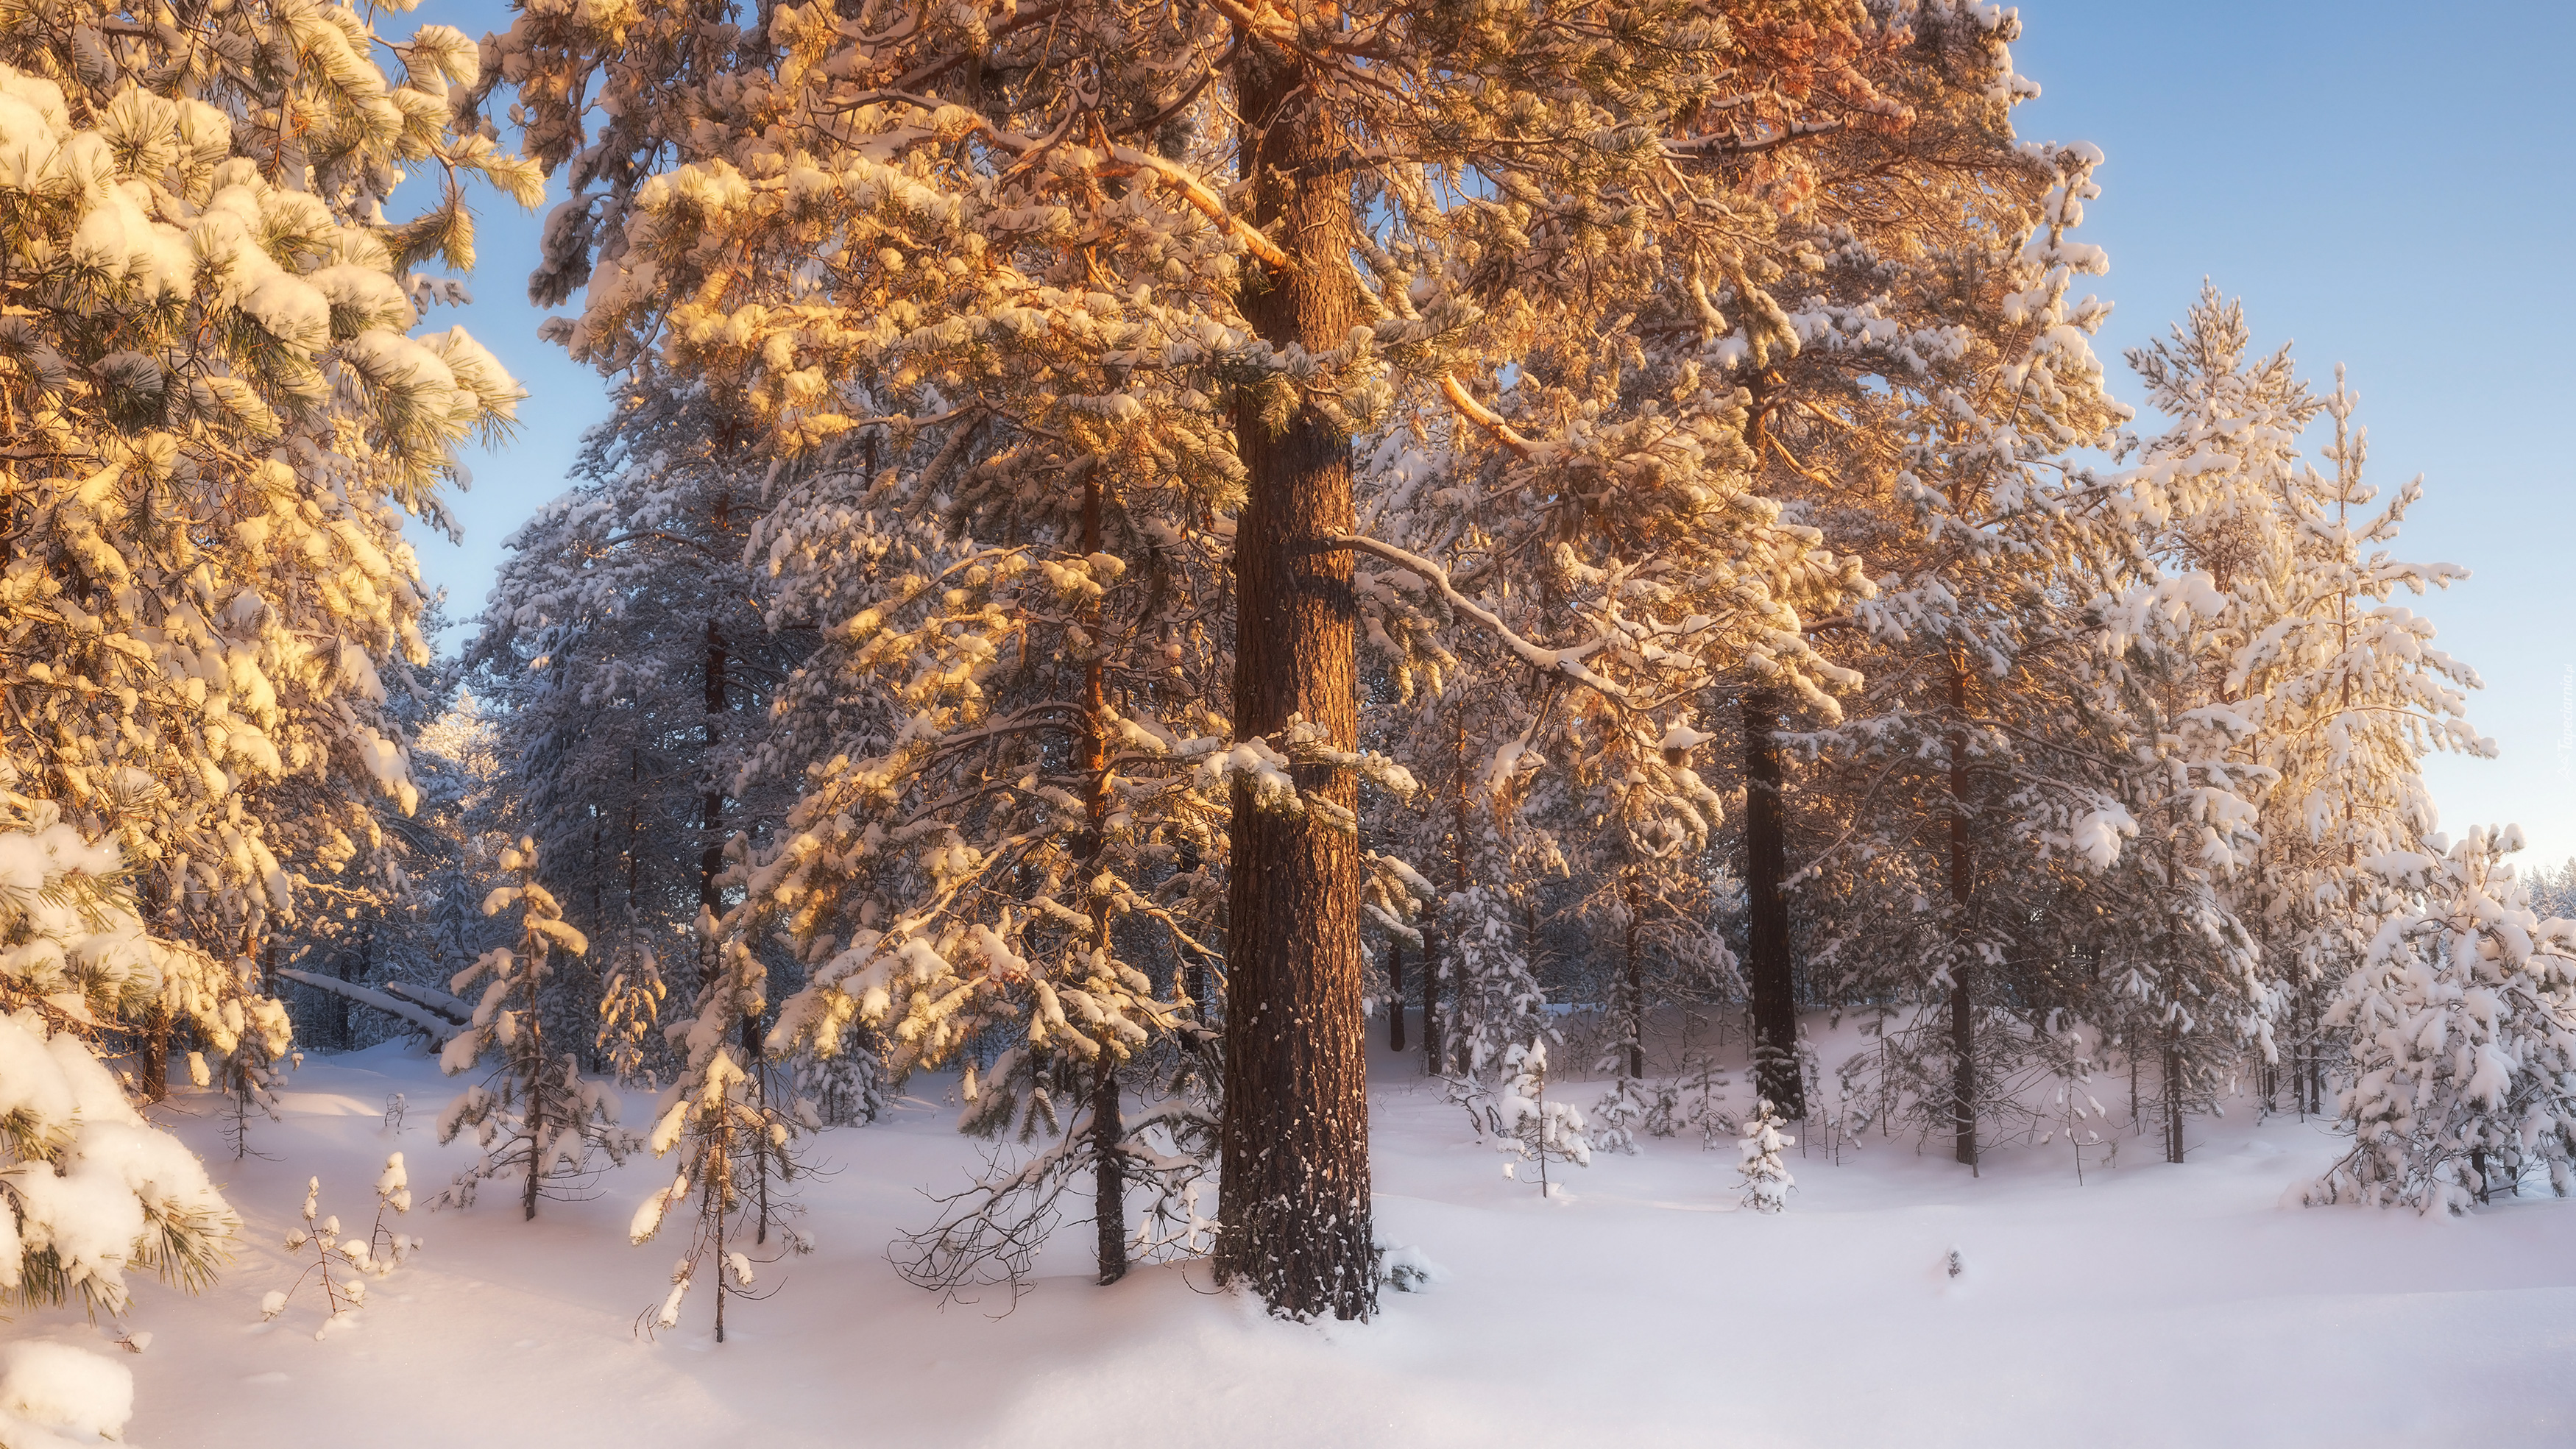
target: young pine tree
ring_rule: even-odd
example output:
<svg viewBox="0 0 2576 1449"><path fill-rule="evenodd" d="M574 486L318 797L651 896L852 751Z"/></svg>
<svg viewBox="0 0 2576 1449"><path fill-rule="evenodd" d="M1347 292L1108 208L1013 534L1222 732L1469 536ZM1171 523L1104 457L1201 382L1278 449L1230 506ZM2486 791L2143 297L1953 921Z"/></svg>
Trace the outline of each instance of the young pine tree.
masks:
<svg viewBox="0 0 2576 1449"><path fill-rule="evenodd" d="M2522 845L2518 829L2475 829L2441 856L2389 851L2366 864L2418 903L2386 920L2326 1006L2321 1025L2345 1045L2353 1083L2336 1101L2338 1121L2354 1145L2309 1194L2310 1202L2348 1202L2460 1213L2500 1192L2513 1193L2536 1171L2562 1196L2576 1177L2576 921L2537 919L2504 856Z"/></svg>
<svg viewBox="0 0 2576 1449"><path fill-rule="evenodd" d="M443 1144L471 1131L483 1155L440 1194L435 1206L471 1206L482 1181L517 1176L524 1219L534 1220L540 1197L570 1189L586 1179L595 1152L621 1163L633 1140L618 1124L619 1100L612 1088L582 1074L574 1044L552 1040L545 1029L546 1004L557 979L554 956L579 957L588 947L583 934L562 920L556 899L538 881L535 843L526 839L501 851L498 864L516 878L487 895L483 912L490 916L515 905L521 910L521 933L515 946L496 946L451 979L449 990L461 996L474 991L471 1026L446 1043L440 1063L446 1075L461 1075L491 1059L486 1079L455 1098L439 1115L438 1139Z"/></svg>

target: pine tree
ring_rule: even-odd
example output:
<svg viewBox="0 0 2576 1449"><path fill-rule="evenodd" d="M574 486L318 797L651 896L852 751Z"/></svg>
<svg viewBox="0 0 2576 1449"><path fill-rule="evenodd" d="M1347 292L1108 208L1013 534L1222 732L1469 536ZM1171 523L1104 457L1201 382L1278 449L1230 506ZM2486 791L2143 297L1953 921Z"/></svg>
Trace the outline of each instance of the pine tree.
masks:
<svg viewBox="0 0 2576 1449"><path fill-rule="evenodd" d="M1500 1062L1499 1081L1489 1100L1490 1128L1505 1158L1504 1176L1517 1177L1523 1164L1534 1165L1542 1196L1559 1196L1560 1186L1548 1179L1549 1162L1589 1167L1592 1141L1581 1111L1568 1103L1549 1101L1546 1095L1548 1056L1543 1041L1510 1048Z"/></svg>
<svg viewBox="0 0 2576 1449"><path fill-rule="evenodd" d="M618 1126L619 1099L610 1088L582 1074L575 1051L549 1036L544 1026L555 952L578 958L588 947L583 934L563 921L557 901L538 881L537 846L526 838L501 852L497 863L516 880L495 888L483 902L486 916L518 905L522 928L516 946L495 946L450 981L449 990L461 996L478 986L469 1027L447 1043L439 1057L443 1072L457 1076L494 1057L488 1078L459 1095L439 1114L438 1138L443 1145L470 1130L483 1155L440 1194L435 1206L471 1206L483 1181L517 1176L524 1219L534 1220L539 1198L585 1180L595 1152L621 1164L632 1137Z"/></svg>
<svg viewBox="0 0 2576 1449"><path fill-rule="evenodd" d="M2116 446L2125 411L2106 397L2087 339L2108 309L2071 291L2077 278L2107 265L2099 249L2074 239L2100 153L2080 146L2024 152L2025 167L1982 197L1951 194L1946 248L1913 264L1877 263L1858 278L1879 295L1818 309L1855 327L1847 368L1885 384L1784 398L1759 441L1786 466L1842 471L1855 485L1815 495L1801 516L1869 559L1876 584L1829 637L1838 665L1867 677L1856 698L1794 744L1818 757L1819 810L1832 831L1822 857L1800 867L1818 945L1809 956L1827 998L1868 1004L1887 1046L1854 1062L1880 1079L1868 1088L1974 1167L1987 1121L2018 1112L2012 1081L2031 1065L2032 1020L2058 1006L2062 953L2038 937L2058 927L2049 907L2118 855L2118 797L2091 764L2089 656L2100 644L2085 612L2103 563L2131 553L2114 523L2119 484L2074 466L2070 450Z"/></svg>
<svg viewBox="0 0 2576 1449"><path fill-rule="evenodd" d="M506 428L519 390L461 329L420 337L410 269L431 256L470 266L473 234L460 185L477 175L528 201L538 175L462 125L455 104L476 75L475 47L449 26L380 38L367 14L345 4L188 10L141 22L111 4L10 5L0 35L9 142L25 160L0 186L0 248L6 248L6 458L1 458L0 747L22 790L55 803L79 831L117 840L154 931L198 947L136 1026L146 1092L158 1096L174 1031L192 1030L250 1079L275 1059L244 1018L268 1018L267 981L223 968L250 935L258 958L308 882L334 876L381 845L373 800L413 801L381 674L395 657L426 662L416 561L401 532L409 518L447 527L438 492L459 441ZM429 165L448 178L430 212L389 222L383 208L406 169ZM403 74L379 69L379 45Z"/></svg>
<svg viewBox="0 0 2576 1449"><path fill-rule="evenodd" d="M744 554L761 513L762 469L749 458L739 417L695 389L635 384L624 391L616 416L587 435L571 492L547 505L514 535L468 661L490 670L501 686L501 727L519 785L511 806L518 828L537 838L552 889L581 908L604 946L593 985L671 972L684 996L694 994L695 957L670 950L689 936L701 911L719 915L724 846L736 831L784 810L777 773L749 774L744 765L760 750L777 684L812 645L810 630L767 627L763 581ZM674 1066L648 1041L634 1067L668 1077Z"/></svg>
<svg viewBox="0 0 2576 1449"><path fill-rule="evenodd" d="M812 1250L812 1238L783 1221L801 1210L789 1194L802 1171L797 1138L821 1124L808 1104L790 1100L758 1051L752 1024L766 1011L767 970L739 940L716 940L712 920L707 923L713 968L705 972L693 1015L666 1028L681 1054L682 1072L658 1101L658 1121L647 1139L656 1157L678 1154L673 1184L647 1198L630 1225L630 1240L640 1245L657 1237L670 1211L698 1195L687 1252L673 1267L670 1290L651 1322L665 1328L677 1326L686 1294L702 1277L712 1280L715 1341L725 1340L725 1301L755 1287L758 1263ZM757 1261L745 1250L744 1237L765 1256Z"/></svg>
<svg viewBox="0 0 2576 1449"><path fill-rule="evenodd" d="M128 1272L139 1270L191 1289L205 1286L228 1253L239 1222L193 1152L142 1118L100 1056L108 1032L135 1026L162 996L165 979L202 975L178 960L186 949L150 938L137 912L114 845L83 839L52 804L17 792L0 765L0 1104L0 1301L31 1306L55 1305L77 1298L91 1314L122 1315L132 1302ZM100 1365L78 1357L54 1372L96 1372ZM0 1412L0 1432L17 1438L22 1426Z"/></svg>
<svg viewBox="0 0 2576 1449"><path fill-rule="evenodd" d="M1760 1099L1755 1113L1746 1118L1742 1132L1739 1173L1743 1181L1743 1202L1762 1214L1778 1213L1786 1208L1786 1195L1795 1183L1780 1154L1782 1148L1797 1141L1777 1130L1784 1124L1770 1100Z"/></svg>
<svg viewBox="0 0 2576 1449"><path fill-rule="evenodd" d="M1230 780L1220 1270L1290 1316L1365 1317L1374 1301L1361 1044L1361 914L1369 868L1353 829L1360 762L1354 655L1364 600L1406 586L1427 610L1499 618L1422 533L1358 534L1352 439L1404 425L1537 507L1491 594L1583 543L1548 602L1575 617L1513 653L1544 676L1615 684L1641 712L1672 714L1680 697L1619 682L1584 662L1614 641L1641 664L1681 653L1675 677L1759 659L1795 690L1821 676L1791 596L1840 576L1741 479L1743 388L1726 373L1791 351L1797 331L1770 290L1844 225L1914 208L1892 200L1933 176L1971 196L2042 170L2010 143L2009 16L1956 3L1782 11L1768 4L1488 11L1192 3L1146 13L1086 3L1004 16L885 2L854 18L816 9L656 5L611 13L528 8L492 47L534 157L570 181L536 288L549 301L587 284L582 314L559 330L573 354L613 370L662 369L740 395L781 456L879 437L905 498L1009 481L1036 503L1070 496L1077 432L1112 435L1092 456L1210 479L1132 515L1141 534L1230 536L1231 694L1218 716L1229 756L1282 764ZM1691 299L1707 345L1660 351L1650 385L1631 389L1629 309L1666 293Z"/></svg>
<svg viewBox="0 0 2576 1449"><path fill-rule="evenodd" d="M2576 922L2536 918L2504 855L2521 847L2520 831L2477 828L2441 856L2395 850L2372 858L2365 866L2420 902L2382 923L2359 966L2343 980L2324 1012L2322 1027L2346 1043L2354 1083L2337 1098L2337 1118L2354 1145L2309 1194L2310 1200L2460 1212L2500 1191L2512 1193L2538 1169L2560 1196L2569 1192L2576 1149Z"/></svg>

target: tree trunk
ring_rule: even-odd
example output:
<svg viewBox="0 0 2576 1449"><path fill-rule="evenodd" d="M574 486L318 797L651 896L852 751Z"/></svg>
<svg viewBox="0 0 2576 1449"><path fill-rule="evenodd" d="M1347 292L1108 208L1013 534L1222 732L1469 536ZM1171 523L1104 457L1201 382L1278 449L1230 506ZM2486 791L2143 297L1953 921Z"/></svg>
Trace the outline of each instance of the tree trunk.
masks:
<svg viewBox="0 0 2576 1449"><path fill-rule="evenodd" d="M1405 987L1404 978L1404 948L1401 940L1391 943L1389 959L1389 1047L1391 1051L1401 1052L1407 1049Z"/></svg>
<svg viewBox="0 0 2576 1449"><path fill-rule="evenodd" d="M1781 704L1774 690L1750 689L1742 699L1746 788L1745 861L1748 919L1748 979L1758 1090L1787 1119L1807 1115L1797 1054L1797 1019L1785 888L1786 860L1782 773L1774 734Z"/></svg>
<svg viewBox="0 0 2576 1449"><path fill-rule="evenodd" d="M1642 964L1638 947L1640 896L1632 876L1623 886L1624 919L1622 934L1622 992L1625 998L1626 1075L1631 1081L1642 1080L1645 1074L1645 1059L1643 1047L1644 1011Z"/></svg>
<svg viewBox="0 0 2576 1449"><path fill-rule="evenodd" d="M351 1017L348 998L335 993L330 995L326 1005L330 1012L332 1045L345 1051L351 1044ZM335 978L345 983L351 981L349 958L344 953L335 958L333 973Z"/></svg>
<svg viewBox="0 0 2576 1449"><path fill-rule="evenodd" d="M1105 842L1111 789L1109 728L1103 666L1104 632L1098 595L1085 606L1081 620L1085 637L1083 767L1087 779L1086 828L1076 851L1082 863L1079 881L1088 899L1088 950L1106 954L1110 944L1108 902L1093 891ZM1092 1093L1092 1119L1098 1283L1105 1286L1123 1279L1128 1267L1124 1229L1125 1174L1121 1149L1124 1136L1114 1044L1099 1042ZM1082 542L1087 554L1098 555L1103 549L1100 469L1094 466L1086 475L1081 521Z"/></svg>
<svg viewBox="0 0 2576 1449"><path fill-rule="evenodd" d="M1222 1175L1216 1269L1221 1279L1247 1281L1275 1314L1365 1319L1375 1307L1359 931L1360 865L1356 835L1310 811L1293 814L1259 808L1247 783L1233 788ZM1266 424L1257 392L1238 401L1234 424L1248 485L1236 540L1237 636L1234 723L1241 735L1275 737L1300 715L1342 750L1356 749L1352 554L1326 542L1353 526L1349 442L1304 398L1279 428ZM1248 42L1238 63L1236 102L1246 125L1242 161L1251 222L1279 238L1299 263L1294 269L1254 269L1244 282L1243 316L1264 341L1322 351L1342 345L1355 314L1347 253L1354 236L1348 173L1336 168L1333 140L1297 72L1264 42ZM1356 776L1343 766L1297 765L1296 787L1342 812L1356 812Z"/></svg>
<svg viewBox="0 0 2576 1449"><path fill-rule="evenodd" d="M140 1036L137 1067L138 1085L146 1101L156 1103L166 1100L168 1093L167 1069L173 1034L171 1014L166 1006L156 1003L149 1010Z"/></svg>
<svg viewBox="0 0 2576 1449"><path fill-rule="evenodd" d="M1092 1090L1092 1148L1094 1157L1095 1207L1098 1283L1104 1286L1118 1282L1128 1270L1124 1229L1125 1174L1121 1149L1124 1133L1119 1084L1114 1061L1104 1049L1096 1066Z"/></svg>
<svg viewBox="0 0 2576 1449"><path fill-rule="evenodd" d="M1967 686L1965 660L1955 647L1950 657L1949 694L1952 718L1949 740L1949 785L1948 864L1956 933L1949 1007L1950 1045L1953 1057L1953 1119L1956 1161L1975 1169L1978 1164L1976 1074L1974 1056L1973 980L1971 922L1972 873L1966 730Z"/></svg>
<svg viewBox="0 0 2576 1449"><path fill-rule="evenodd" d="M1204 1025L1216 1025L1211 998L1216 988L1210 972L1207 953L1186 944L1181 949L1182 988L1195 1010L1198 1021ZM1176 867L1180 873L1195 875L1202 869L1203 859L1195 841L1184 837L1179 846Z"/></svg>
<svg viewBox="0 0 2576 1449"><path fill-rule="evenodd" d="M2183 1065L2179 1045L2179 1025L2168 1023L2163 1060L2167 1161L2178 1165L2184 1161L2184 1130Z"/></svg>
<svg viewBox="0 0 2576 1449"><path fill-rule="evenodd" d="M1451 901L1462 901L1468 889L1470 847L1467 773L1465 743L1466 735L1462 711L1454 721L1453 739L1451 865L1452 873ZM1443 1033L1454 1056L1454 1068L1462 1077L1474 1070L1468 1042L1462 1033ZM1463 970L1464 951L1458 953L1458 968L1451 973L1463 996L1467 985Z"/></svg>
<svg viewBox="0 0 2576 1449"><path fill-rule="evenodd" d="M519 1027L525 1041L525 1057L528 1067L523 1078L525 1094L525 1128L529 1144L523 1192L523 1220L532 1221L536 1215L546 1127L544 1075L547 1067L539 1019L538 977L545 952L540 948L523 967L526 973L525 1016Z"/></svg>
<svg viewBox="0 0 2576 1449"><path fill-rule="evenodd" d="M1441 1016L1441 978L1445 939L1439 927L1434 924L1427 927L1424 934L1424 958L1422 966L1422 1032L1425 1074L1437 1076L1444 1070L1444 1041Z"/></svg>
<svg viewBox="0 0 2576 1449"><path fill-rule="evenodd" d="M727 646L717 620L711 614L705 621L705 666L703 743L706 779L701 818L702 837L700 903L710 918L718 913L719 895L717 881L722 865L722 822L723 784L716 772L715 752L720 740L721 721L728 705L726 684Z"/></svg>

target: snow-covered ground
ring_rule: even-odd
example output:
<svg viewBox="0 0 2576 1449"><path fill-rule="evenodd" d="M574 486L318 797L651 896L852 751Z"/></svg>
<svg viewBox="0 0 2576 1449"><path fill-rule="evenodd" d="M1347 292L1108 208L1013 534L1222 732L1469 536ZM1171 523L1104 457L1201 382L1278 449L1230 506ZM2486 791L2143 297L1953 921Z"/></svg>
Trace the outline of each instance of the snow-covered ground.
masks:
<svg viewBox="0 0 2576 1449"><path fill-rule="evenodd" d="M434 1144L428 1122L453 1089L428 1062L389 1046L344 1056L310 1055L252 1146L276 1159L225 1157L208 1098L181 1098L171 1120L210 1161L248 1225L238 1261L201 1297L148 1286L126 1326L150 1332L129 1438L160 1449L296 1446L1382 1444L1850 1445L2535 1445L2576 1443L2576 1202L2520 1199L2457 1221L2294 1203L2335 1150L2323 1127L2243 1112L2194 1121L2192 1162L2168 1167L2142 1139L2078 1183L2066 1145L1994 1153L1981 1177L1877 1134L1840 1164L1790 1155L1798 1187L1784 1216L1738 1210L1734 1153L1669 1138L1571 1170L1559 1200L1502 1176L1497 1155L1403 1058L1379 1061L1372 1111L1381 1238L1417 1247L1448 1274L1430 1293L1389 1296L1369 1325L1291 1325L1211 1286L1204 1265L1150 1267L1105 1290L1086 1277L1087 1227L1068 1227L1029 1294L947 1306L896 1277L885 1244L928 1216L920 1188L955 1181L974 1155L929 1081L879 1125L827 1133L817 1156L838 1170L805 1191L819 1252L779 1266L774 1298L729 1306L729 1342L712 1343L701 1294L682 1329L648 1341L637 1323L662 1296L673 1247L627 1245L627 1219L668 1168L645 1157L605 1176L593 1201L547 1205L532 1225L498 1189L470 1212L411 1215L427 1249L376 1287L355 1321L317 1342L318 1298L262 1325L260 1298L295 1277L280 1241L318 1173L324 1211L363 1226L385 1153L403 1150L424 1201L464 1157ZM107 1333L57 1312L12 1328L99 1348ZM393 1092L412 1107L399 1137L382 1120ZM1588 1108L1601 1086L1567 1083L1563 1093Z"/></svg>

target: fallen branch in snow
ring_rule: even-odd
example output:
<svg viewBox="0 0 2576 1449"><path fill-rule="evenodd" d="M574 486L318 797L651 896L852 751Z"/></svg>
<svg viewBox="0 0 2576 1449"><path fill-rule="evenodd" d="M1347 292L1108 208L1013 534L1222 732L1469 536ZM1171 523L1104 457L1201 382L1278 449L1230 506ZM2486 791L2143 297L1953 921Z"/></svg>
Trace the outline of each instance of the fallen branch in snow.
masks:
<svg viewBox="0 0 2576 1449"><path fill-rule="evenodd" d="M442 1045L466 1028L466 1022L449 1018L430 1005L418 1005L332 977L290 968L276 969L276 975L390 1015L422 1030L437 1044Z"/></svg>

